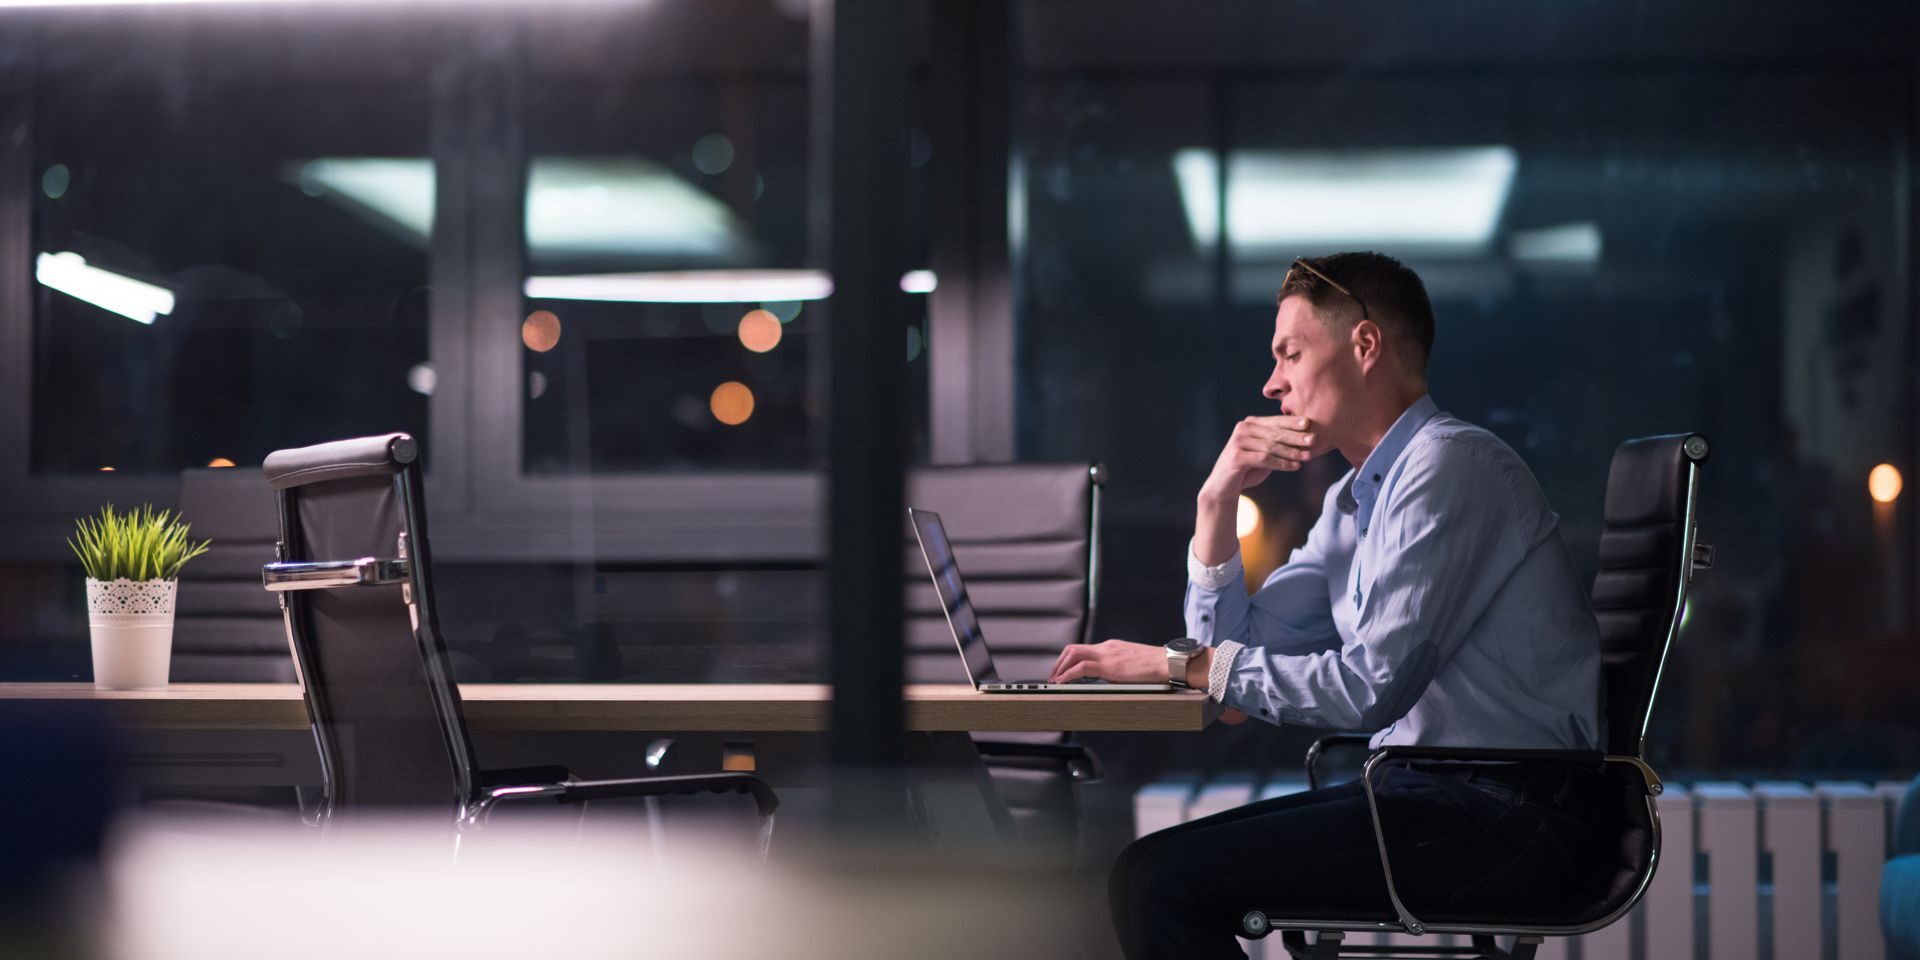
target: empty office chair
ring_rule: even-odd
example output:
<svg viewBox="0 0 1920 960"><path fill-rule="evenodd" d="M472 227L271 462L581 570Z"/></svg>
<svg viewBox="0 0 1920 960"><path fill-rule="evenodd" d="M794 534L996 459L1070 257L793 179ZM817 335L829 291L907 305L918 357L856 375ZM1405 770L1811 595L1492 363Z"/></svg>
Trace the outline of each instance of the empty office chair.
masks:
<svg viewBox="0 0 1920 960"><path fill-rule="evenodd" d="M1099 584L1099 510L1105 467L1086 463L1039 463L922 468L908 476L907 504L940 513L1002 677L1043 677L1065 645L1090 639ZM978 735L976 743L1023 838L1071 848L1077 844L1079 818L1078 785L1099 779L1099 760L1090 750L1058 732ZM909 682L966 682L967 678L922 555L908 531L906 548L907 672Z"/></svg>
<svg viewBox="0 0 1920 960"><path fill-rule="evenodd" d="M544 800L571 804L606 798L737 792L751 795L762 818L759 852L764 858L778 800L766 783L750 775L729 773L582 782L560 766L488 771L477 767L439 623L417 445L406 434L389 434L275 452L266 459L265 477L277 493L281 558L263 570L265 586L278 593L324 770L323 797L314 818L322 822L348 809L408 807L443 808L460 831L482 827L496 804L510 800Z"/></svg>
<svg viewBox="0 0 1920 960"><path fill-rule="evenodd" d="M208 552L181 568L170 678L177 682L292 682L296 677L278 603L260 588L260 567L273 561L278 529L274 499L259 469L201 468L182 472L180 510L195 538L212 540Z"/></svg>
<svg viewBox="0 0 1920 960"><path fill-rule="evenodd" d="M1383 840L1379 808L1374 806L1375 842L1388 881L1379 903L1297 903L1264 905L1243 914L1239 934L1258 939L1277 929L1290 956L1308 959L1377 955L1378 948L1342 952L1344 935L1351 931L1465 934L1472 945L1457 948L1423 947L1424 955L1532 960L1542 937L1578 935L1606 926L1627 914L1651 881L1659 850L1659 823L1654 801L1663 785L1645 760L1645 739L1661 673L1678 631L1694 572L1712 565L1712 548L1698 542L1695 509L1699 471L1709 452L1704 436L1673 435L1630 440L1616 449L1609 472L1593 602L1599 620L1604 682L1605 750L1573 751L1384 747L1369 754L1362 773L1369 780L1382 764L1426 765L1464 762L1573 765L1599 772L1613 820L1605 825L1619 842L1600 846L1612 854L1584 876L1567 878L1565 899L1548 909L1437 910L1423 905L1427 892L1396 888L1390 846ZM1318 741L1308 753L1308 782L1316 782L1315 764L1329 746L1368 742L1362 734L1341 734ZM1510 949L1498 945L1502 935L1515 938Z"/></svg>

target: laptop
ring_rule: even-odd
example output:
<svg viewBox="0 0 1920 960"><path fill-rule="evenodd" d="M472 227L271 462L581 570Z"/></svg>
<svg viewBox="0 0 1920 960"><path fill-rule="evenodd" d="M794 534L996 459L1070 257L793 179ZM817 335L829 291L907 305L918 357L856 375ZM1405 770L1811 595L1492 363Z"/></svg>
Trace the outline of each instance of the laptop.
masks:
<svg viewBox="0 0 1920 960"><path fill-rule="evenodd" d="M977 691L999 693L1127 693L1172 692L1176 689L1169 683L1109 683L1095 678L1056 684L1045 679L1008 681L999 678L978 619L972 607L941 518L933 512L909 508L909 513L917 540L938 594L968 677Z"/></svg>

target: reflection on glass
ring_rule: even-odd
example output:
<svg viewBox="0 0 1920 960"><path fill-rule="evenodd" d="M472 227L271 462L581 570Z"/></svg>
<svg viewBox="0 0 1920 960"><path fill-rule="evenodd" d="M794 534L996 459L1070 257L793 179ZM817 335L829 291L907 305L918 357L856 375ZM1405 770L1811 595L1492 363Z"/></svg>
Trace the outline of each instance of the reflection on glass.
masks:
<svg viewBox="0 0 1920 960"><path fill-rule="evenodd" d="M410 431L427 443L427 384L414 370L427 361L427 256L435 215L424 78L393 72L371 81L326 54L261 61L241 71L222 65L262 39L212 27L198 33L143 32L103 23L63 34L61 57L32 57L31 104L31 472L56 475L71 472L167 473L210 464L257 463L273 449L396 430Z"/></svg>
<svg viewBox="0 0 1920 960"><path fill-rule="evenodd" d="M561 79L537 83L528 117L530 150L525 200L525 315L548 312L562 319L565 332L548 351L523 351L523 465L531 474L805 469L815 462L815 412L810 404L813 341L832 278L809 265L807 245L807 104L803 76L681 81L671 95L636 79L585 88ZM583 115L575 106L583 101L603 108Z"/></svg>
<svg viewBox="0 0 1920 960"><path fill-rule="evenodd" d="M1020 457L1104 460L1114 476L1103 616L1119 623L1151 623L1179 609L1182 579L1164 566L1192 533L1191 495L1238 417L1276 412L1260 394L1277 288L1290 257L1374 248L1404 258L1424 278L1439 320L1429 383L1442 408L1496 432L1528 461L1555 508L1576 562L1593 570L1609 455L1629 437L1699 430L1716 444L1704 481L1700 525L1719 562L1697 582L1652 736L1657 767L1866 775L1920 763L1920 738L1909 721L1911 694L1872 667L1914 646L1913 529L1896 478L1914 449L1909 168L1904 118L1914 107L1910 91L1890 98L1871 68L1757 62L1676 73L1629 50L1609 51L1609 66L1476 64L1471 76L1422 65L1429 49L1375 67L1202 65L1183 75L1132 69L1123 58L1095 77L1058 61L1029 76L1020 161L1027 247L1020 287ZM1271 550L1247 554L1253 583L1297 546L1346 466L1333 458L1254 490ZM1346 14L1328 11L1314 35L1342 37ZM1056 13L1034 12L1057 39L1075 29Z"/></svg>

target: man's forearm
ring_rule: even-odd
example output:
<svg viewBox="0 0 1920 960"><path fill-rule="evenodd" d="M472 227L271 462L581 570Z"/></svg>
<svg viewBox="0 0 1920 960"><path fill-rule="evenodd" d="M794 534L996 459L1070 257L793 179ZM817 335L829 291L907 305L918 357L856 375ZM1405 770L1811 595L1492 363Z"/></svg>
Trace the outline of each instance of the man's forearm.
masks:
<svg viewBox="0 0 1920 960"><path fill-rule="evenodd" d="M1196 559L1203 565L1216 566L1229 560L1238 551L1238 541L1236 528L1238 495L1221 496L1203 490L1197 501L1195 534L1192 548Z"/></svg>

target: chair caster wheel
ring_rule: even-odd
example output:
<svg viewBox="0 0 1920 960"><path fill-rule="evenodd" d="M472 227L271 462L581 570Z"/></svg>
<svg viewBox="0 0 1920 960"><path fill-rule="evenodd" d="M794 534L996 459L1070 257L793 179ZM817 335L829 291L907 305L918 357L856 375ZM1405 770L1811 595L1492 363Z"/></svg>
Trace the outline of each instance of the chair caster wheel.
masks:
<svg viewBox="0 0 1920 960"><path fill-rule="evenodd" d="M1271 928L1268 916L1261 911L1255 910L1247 913L1242 917L1241 926L1244 933L1250 939L1261 939L1270 932Z"/></svg>

